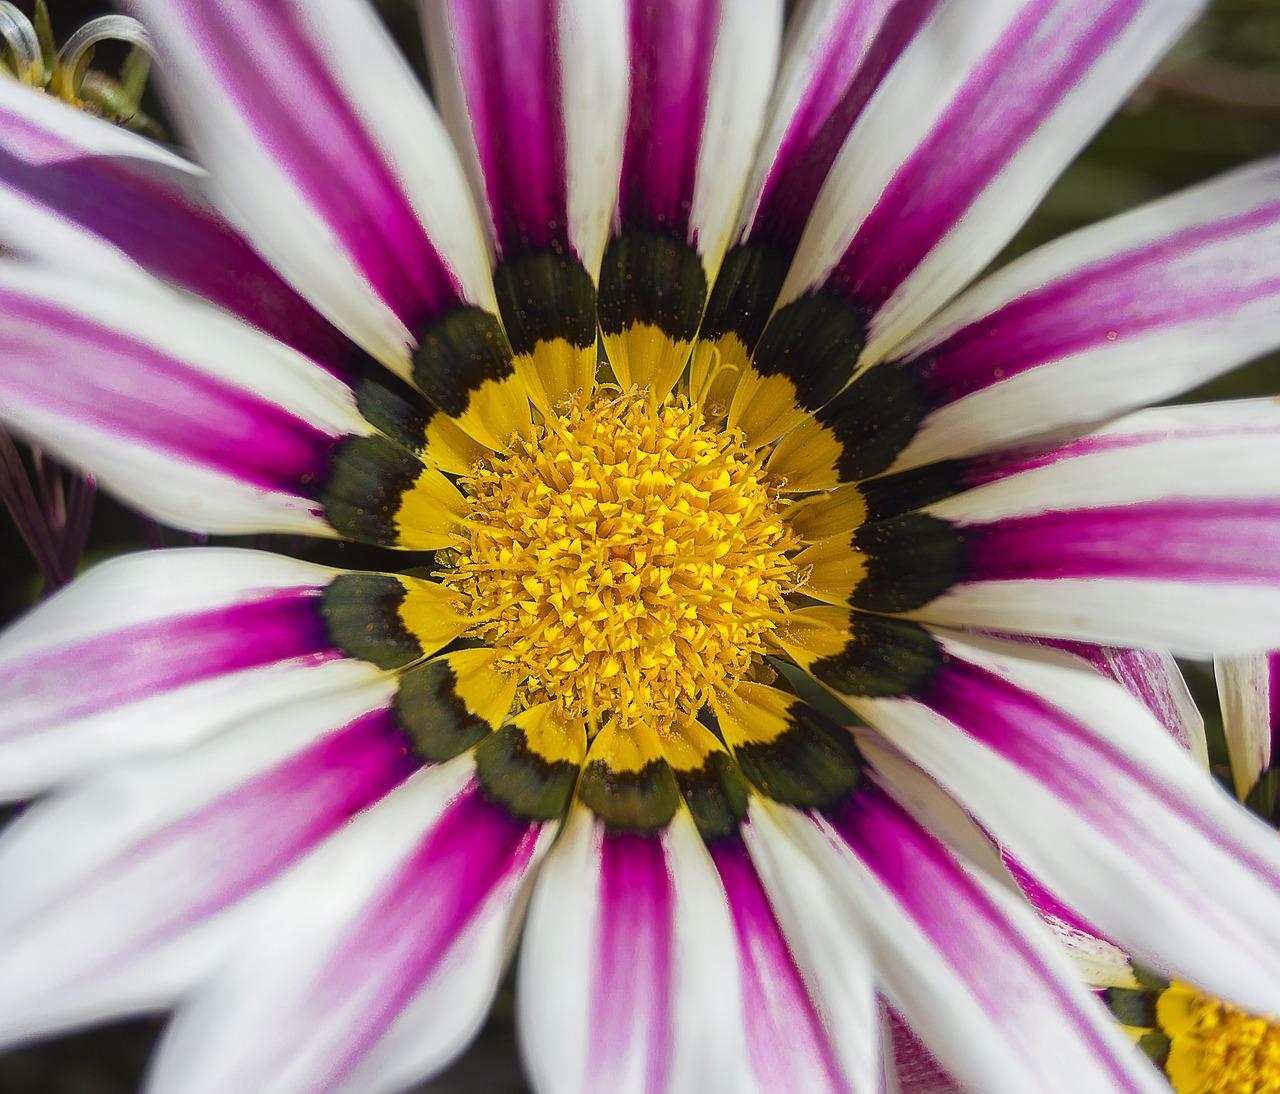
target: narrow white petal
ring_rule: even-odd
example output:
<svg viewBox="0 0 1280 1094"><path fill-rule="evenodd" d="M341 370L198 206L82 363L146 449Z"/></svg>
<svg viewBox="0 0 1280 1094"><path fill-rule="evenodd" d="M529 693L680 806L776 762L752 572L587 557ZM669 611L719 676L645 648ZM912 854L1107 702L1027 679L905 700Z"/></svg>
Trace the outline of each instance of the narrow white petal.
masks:
<svg viewBox="0 0 1280 1094"><path fill-rule="evenodd" d="M493 310L488 254L465 178L443 128L412 73L371 8L354 0L277 4L228 2L176 8L149 0L137 0L129 6L155 37L161 58L157 73L171 114L211 174L218 205L277 270L339 327L390 367L406 375L412 335L427 315L460 298Z"/></svg>
<svg viewBox="0 0 1280 1094"><path fill-rule="evenodd" d="M1214 665L1222 711L1223 726L1236 794L1242 801L1246 799L1261 775L1272 768L1277 706L1276 686L1280 659L1274 651L1216 660Z"/></svg>

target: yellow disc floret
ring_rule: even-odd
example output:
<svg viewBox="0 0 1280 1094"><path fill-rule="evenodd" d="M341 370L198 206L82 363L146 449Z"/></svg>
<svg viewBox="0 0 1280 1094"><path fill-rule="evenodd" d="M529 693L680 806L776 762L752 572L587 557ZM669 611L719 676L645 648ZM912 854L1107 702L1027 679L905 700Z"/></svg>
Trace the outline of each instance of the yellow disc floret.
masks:
<svg viewBox="0 0 1280 1094"><path fill-rule="evenodd" d="M498 650L499 660L524 679L518 702L526 707L553 700L595 732L607 722L642 722L658 729L695 716L715 687L739 679L759 661L794 576L789 555L798 547L755 455L744 449L739 435L706 426L698 409L681 400L655 407L641 392L606 392L541 423L530 440L516 440L511 450L476 466L462 484L468 495L467 541L444 557L450 568L441 579L469 597L476 622L471 635Z"/></svg>
<svg viewBox="0 0 1280 1094"><path fill-rule="evenodd" d="M1157 1022L1171 1042L1166 1069L1171 1083L1178 1094L1280 1094L1280 1023L1252 1015L1232 1005L1203 994L1188 985L1175 981L1157 1001Z"/></svg>

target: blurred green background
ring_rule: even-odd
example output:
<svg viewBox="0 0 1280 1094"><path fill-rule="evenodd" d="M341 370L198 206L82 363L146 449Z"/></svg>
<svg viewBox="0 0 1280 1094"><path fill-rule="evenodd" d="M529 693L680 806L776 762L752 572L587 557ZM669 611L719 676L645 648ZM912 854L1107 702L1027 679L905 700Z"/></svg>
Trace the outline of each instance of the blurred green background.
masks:
<svg viewBox="0 0 1280 1094"><path fill-rule="evenodd" d="M1039 210L998 262L1072 229L1211 176L1239 164L1280 152L1280 0L1218 0L1157 72L1140 89L1056 185ZM160 1026L159 1020L126 1023L0 1056L0 1094L127 1094L137 1089L151 1043ZM523 1092L512 1032L510 991L504 993L482 1038L448 1073L420 1089L434 1094ZM6 513L0 510L0 622L17 614L40 594L40 578ZM135 516L100 497L90 531L89 559L145 547ZM1280 392L1279 354L1241 369L1195 393L1191 398L1220 398ZM416 64L422 65L413 0L380 0L380 9ZM88 0L49 0L55 31L60 41L105 6ZM1188 676L1212 723L1215 707L1211 677L1202 666L1188 666ZM119 61L104 47L96 67L108 69ZM30 13L28 0L18 0L18 7Z"/></svg>

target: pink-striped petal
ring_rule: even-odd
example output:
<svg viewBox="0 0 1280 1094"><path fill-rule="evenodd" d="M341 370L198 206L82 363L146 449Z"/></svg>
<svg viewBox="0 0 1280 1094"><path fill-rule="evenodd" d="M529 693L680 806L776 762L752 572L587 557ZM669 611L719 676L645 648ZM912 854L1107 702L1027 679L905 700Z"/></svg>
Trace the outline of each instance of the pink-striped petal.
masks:
<svg viewBox="0 0 1280 1094"><path fill-rule="evenodd" d="M879 360L988 263L1025 220L1054 179L1200 9L1200 0L1116 0L1087 4L1072 0L949 0L921 28L868 105L845 144L819 197L782 295L783 303L823 286L871 319L865 361Z"/></svg>
<svg viewBox="0 0 1280 1094"><path fill-rule="evenodd" d="M895 468L987 451L1000 444L1082 422L1095 421L1184 391L1272 348L1280 337L1280 161L1258 164L1054 242L982 282L928 324L894 355L905 361L921 403L930 409L913 439L895 461ZM882 378L874 368L858 381L863 398L875 400Z"/></svg>
<svg viewBox="0 0 1280 1094"><path fill-rule="evenodd" d="M488 212L498 257L509 257L528 249L568 248L594 279L597 273L618 194L628 94L626 18L623 0L536 0L515 6L494 0L450 0L446 3L420 3L434 86L453 139L468 157L478 201Z"/></svg>
<svg viewBox="0 0 1280 1094"><path fill-rule="evenodd" d="M737 240L763 241L783 249L789 258L794 253L818 192L846 137L881 80L939 0L818 0L799 9L789 25L783 59L770 107L770 121L763 136L738 227Z"/></svg>
<svg viewBox="0 0 1280 1094"><path fill-rule="evenodd" d="M723 840L709 848L728 899L736 942L741 990L741 1015L748 1052L757 1083L762 1091L802 1090L814 1094L850 1094L860 1088L844 1074L831 1031L834 1026L830 1016L819 1012L789 949L744 845L736 840Z"/></svg>
<svg viewBox="0 0 1280 1094"><path fill-rule="evenodd" d="M618 211L623 227L636 227L685 240L696 248L710 278L719 265L738 215L775 70L781 29L781 5L769 0L668 0L656 4L643 0L628 0L632 87Z"/></svg>
<svg viewBox="0 0 1280 1094"><path fill-rule="evenodd" d="M157 75L171 116L212 176L215 199L226 216L300 293L365 349L405 376L409 371L408 348L426 321L466 302L493 310L489 263L481 227L453 148L417 81L370 6L355 0L217 0L211 3L172 5L152 0L134 0L128 6L156 38L160 59Z"/></svg>
<svg viewBox="0 0 1280 1094"><path fill-rule="evenodd" d="M974 1089L997 1092L1160 1091L1162 1082L1079 982L1030 910L1003 890L983 882L876 786L869 784L824 817L801 814L784 807L756 810L751 818L757 841L781 844L816 860L847 917L847 928L861 933L874 954L881 989L948 1071Z"/></svg>
<svg viewBox="0 0 1280 1094"><path fill-rule="evenodd" d="M1029 638L1022 636L1004 636L1031 642L1068 653L1084 661L1101 674L1124 687L1149 710L1177 742L1189 751L1206 770L1209 766L1208 749L1203 717L1173 656L1166 651L1114 647L1059 639Z"/></svg>
<svg viewBox="0 0 1280 1094"><path fill-rule="evenodd" d="M18 253L80 269L96 261L106 277L128 276L130 262L155 277L192 292L338 371L359 363L361 351L322 317L267 265L213 208L205 194L207 183L204 173L154 143L8 80L0 86L0 241Z"/></svg>
<svg viewBox="0 0 1280 1094"><path fill-rule="evenodd" d="M160 1048L147 1089L205 1094L247 1089L264 1094L327 1094L338 1091L392 1091L438 1070L473 1036L492 1000L513 935L525 877L546 848L555 828L516 820L485 798L473 780L469 756L417 774L351 823L277 884L219 972L180 1009Z"/></svg>
<svg viewBox="0 0 1280 1094"><path fill-rule="evenodd" d="M729 910L713 864L688 815L680 815L661 836L609 832L580 806L570 816L563 837L546 861L535 888L522 945L518 985L519 1023L529 1071L535 1088L584 1093L606 1088L623 1094L708 1089L757 1089L740 1019L740 974Z"/></svg>
<svg viewBox="0 0 1280 1094"><path fill-rule="evenodd" d="M415 766L406 740L389 710L393 684L376 679L308 696L262 712L235 729L190 750L108 767L29 809L0 838L0 1040L5 1042L172 1002L212 968L250 911L238 905L410 774Z"/></svg>
<svg viewBox="0 0 1280 1094"><path fill-rule="evenodd" d="M1223 793L1189 754L1124 689L1052 651L987 640L940 637L947 660L914 700L849 698L848 703L959 801L1037 882L1145 964L1265 1013L1280 1007L1280 849L1270 831Z"/></svg>
<svg viewBox="0 0 1280 1094"><path fill-rule="evenodd" d="M1226 742L1236 794L1241 801L1246 801L1261 777L1272 769L1276 752L1276 737L1280 729L1280 652L1267 651L1238 657L1217 659L1215 668Z"/></svg>
<svg viewBox="0 0 1280 1094"><path fill-rule="evenodd" d="M104 563L46 601L0 636L0 796L24 796L91 770L102 761L139 752L181 748L268 705L299 698L333 681L366 682L379 674L373 666L341 661L320 615L320 596L337 571L267 553L215 548L191 548L135 554Z"/></svg>
<svg viewBox="0 0 1280 1094"><path fill-rule="evenodd" d="M130 504L169 524L195 531L227 533L291 531L334 536L314 494L324 482L335 439L373 432L357 411L352 390L301 355L232 318L167 292L161 301L119 285L75 279L65 271L16 263L0 271L0 418L73 466L86 468Z"/></svg>
<svg viewBox="0 0 1280 1094"><path fill-rule="evenodd" d="M913 614L927 621L1139 647L1167 647L1192 656L1246 651L1280 643L1280 498L1271 469L1280 461L1280 408L1269 400L1143 411L1058 449L1009 454L990 461L986 483L925 509L953 525L960 540L962 579L947 592Z"/></svg>
<svg viewBox="0 0 1280 1094"><path fill-rule="evenodd" d="M861 932L850 929L847 913L834 893L822 865L778 829L766 804L754 802L742 833L753 865L796 966L825 1029L849 1086L856 1092L878 1090L885 1070L878 1028L874 956Z"/></svg>

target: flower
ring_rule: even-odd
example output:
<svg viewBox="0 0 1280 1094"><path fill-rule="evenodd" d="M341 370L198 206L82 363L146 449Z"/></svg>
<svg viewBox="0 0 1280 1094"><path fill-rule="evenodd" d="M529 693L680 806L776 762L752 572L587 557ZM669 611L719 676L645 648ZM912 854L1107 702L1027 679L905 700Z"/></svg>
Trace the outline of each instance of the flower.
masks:
<svg viewBox="0 0 1280 1094"><path fill-rule="evenodd" d="M1268 401L1136 411L1280 344L1280 163L1264 163L1038 250L965 290L1027 216L1053 178L1200 8L1187 0L820 0L803 8L781 49L781 4L697 0L423 4L439 116L360 0L137 3L130 7L155 36L170 117L202 166L7 82L0 90L0 289L0 418L155 518L202 533L298 532L409 552L356 570L230 547L159 551L107 562L42 604L0 639L0 779L14 798L46 793L0 839L0 1036L13 1041L136 1010L176 1006L150 1078L155 1091L394 1091L446 1065L480 1025L519 935L518 1013L528 1072L538 1090L880 1090L883 998L951 1075L977 1091L1159 1090L1162 1082L1076 977L996 850L1150 967L1249 1009L1280 1011L1280 851L1266 828L1216 789L1143 704L1074 655L1030 638L1229 656L1280 643L1280 408Z"/></svg>

